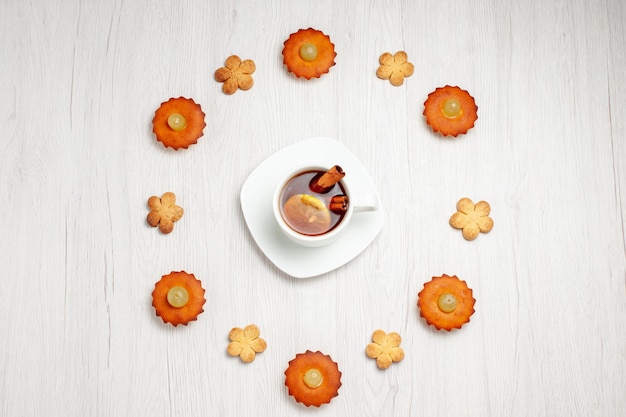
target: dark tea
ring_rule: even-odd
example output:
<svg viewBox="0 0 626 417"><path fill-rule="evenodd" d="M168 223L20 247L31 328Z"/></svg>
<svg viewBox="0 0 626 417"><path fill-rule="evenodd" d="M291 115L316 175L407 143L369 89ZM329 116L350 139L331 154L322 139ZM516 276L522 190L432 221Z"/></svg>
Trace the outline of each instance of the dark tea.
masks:
<svg viewBox="0 0 626 417"><path fill-rule="evenodd" d="M289 227L300 234L314 236L327 233L335 228L342 220L347 209L348 201L344 187L340 181L330 186L320 187L317 180L327 171L317 170L313 170L300 173L288 180L283 189L279 200L281 215Z"/></svg>

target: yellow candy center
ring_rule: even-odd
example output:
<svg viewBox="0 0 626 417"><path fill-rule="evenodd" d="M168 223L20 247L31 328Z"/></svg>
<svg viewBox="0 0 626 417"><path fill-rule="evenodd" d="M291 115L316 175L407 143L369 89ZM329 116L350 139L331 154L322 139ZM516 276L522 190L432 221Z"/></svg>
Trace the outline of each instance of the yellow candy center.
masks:
<svg viewBox="0 0 626 417"><path fill-rule="evenodd" d="M170 128L176 131L182 131L186 126L186 120L184 116L178 113L172 113L168 118L167 122Z"/></svg>
<svg viewBox="0 0 626 417"><path fill-rule="evenodd" d="M300 55L302 59L309 62L314 60L316 59L318 55L318 51L317 47L313 44L309 43L305 43L301 46L300 51Z"/></svg>
<svg viewBox="0 0 626 417"><path fill-rule="evenodd" d="M303 377L304 383L310 388L315 388L319 387L322 383L323 379L323 377L320 371L316 369L310 369L305 372L305 373Z"/></svg>
<svg viewBox="0 0 626 417"><path fill-rule="evenodd" d="M443 105L442 110L445 116L449 118L454 118L458 117L461 112L461 105L459 101L456 99L453 98L446 100Z"/></svg>
<svg viewBox="0 0 626 417"><path fill-rule="evenodd" d="M455 296L451 294L447 293L442 293L437 300L437 304L440 310L446 313L451 313L456 309L457 305L457 300Z"/></svg>
<svg viewBox="0 0 626 417"><path fill-rule="evenodd" d="M170 289L167 294L167 301L171 306L176 308L180 308L184 306L188 303L189 299L189 293L184 287L176 286Z"/></svg>

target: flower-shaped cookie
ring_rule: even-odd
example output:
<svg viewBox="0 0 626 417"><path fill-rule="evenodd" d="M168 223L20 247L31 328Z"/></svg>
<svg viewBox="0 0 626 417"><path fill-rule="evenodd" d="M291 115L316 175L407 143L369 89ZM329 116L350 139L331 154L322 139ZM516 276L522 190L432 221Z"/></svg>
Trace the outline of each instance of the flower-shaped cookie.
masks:
<svg viewBox="0 0 626 417"><path fill-rule="evenodd" d="M175 326L180 324L187 325L188 322L196 320L198 315L204 311L203 306L207 300L204 297L205 291L202 287L201 283L195 276L184 271L178 271L165 275L156 283L152 294L153 300L152 304L155 309L156 313L165 323L169 323Z"/></svg>
<svg viewBox="0 0 626 417"><path fill-rule="evenodd" d="M376 359L377 366L381 369L387 369L392 363L401 361L404 357L404 351L399 346L401 342L401 338L399 334L394 332L387 334L382 330L378 329L372 335L372 339L373 343L368 344L366 348L366 353L369 358Z"/></svg>
<svg viewBox="0 0 626 417"><path fill-rule="evenodd" d="M176 199L175 194L171 192L165 192L160 198L156 196L151 196L148 201L148 205L151 210L147 217L147 221L152 227L156 227L158 225L160 231L165 234L168 234L172 232L174 227L174 222L178 221L183 215L183 211L182 207L175 205Z"/></svg>
<svg viewBox="0 0 626 417"><path fill-rule="evenodd" d="M227 351L230 356L239 356L242 361L246 363L252 362L255 358L256 354L264 351L267 346L265 340L260 337L260 330L256 325L252 324L242 329L237 327L231 329L229 335L230 343L228 344Z"/></svg>
<svg viewBox="0 0 626 417"><path fill-rule="evenodd" d="M204 118L205 114L202 110L200 105L195 103L193 99L189 99L182 97L170 99L166 102L161 103L161 106L156 111L153 120L153 131L157 139L166 147L170 147L176 150L182 148L186 149L191 145L196 144L198 140L203 134L203 130L206 125Z"/></svg>
<svg viewBox="0 0 626 417"><path fill-rule="evenodd" d="M469 322L471 316L474 312L474 307L475 301L472 290L467 286L466 282L461 280L456 276L449 276L445 274L439 277L433 277L431 281L425 283L423 289L418 294L418 298L417 305L420 311L420 315L425 319L428 324L432 325L439 330L443 329L449 331L455 328L461 328L463 324Z"/></svg>
<svg viewBox="0 0 626 417"><path fill-rule="evenodd" d="M464 134L473 127L475 122L478 118L477 113L478 108L475 103L474 98L466 91L458 87L446 85L437 89L429 94L427 99L424 103L425 108L423 113L426 118L427 125L430 125L435 132L439 132L444 136L450 135L455 137L460 134Z"/></svg>
<svg viewBox="0 0 626 417"><path fill-rule="evenodd" d="M225 66L218 69L214 75L216 81L223 82L222 91L226 94L230 95L235 93L237 89L248 90L252 87L254 82L251 74L255 72L256 68L255 64L253 60L247 59L242 61L237 55L232 55L226 59Z"/></svg>
<svg viewBox="0 0 626 417"><path fill-rule="evenodd" d="M300 29L296 33L292 33L284 43L284 47L282 52L283 58L283 62L287 67L288 70L296 76L307 79L318 78L322 75L329 72L330 68L335 65L334 59L337 55L329 36L318 30L311 28L306 29Z"/></svg>
<svg viewBox="0 0 626 417"><path fill-rule="evenodd" d="M414 71L414 66L408 60L407 54L403 51L399 51L394 55L389 54L391 53L386 52L380 56L379 61L380 65L376 72L377 77L381 79L388 79L393 86L401 86L404 82L404 78L412 75Z"/></svg>
<svg viewBox="0 0 626 417"><path fill-rule="evenodd" d="M489 217L490 211L490 205L485 201L480 201L474 205L472 200L468 198L463 198L458 201L456 206L457 212L452 215L449 220L449 224L456 229L462 229L463 237L467 240L473 240L481 233L487 233L492 230L494 224L493 220Z"/></svg>

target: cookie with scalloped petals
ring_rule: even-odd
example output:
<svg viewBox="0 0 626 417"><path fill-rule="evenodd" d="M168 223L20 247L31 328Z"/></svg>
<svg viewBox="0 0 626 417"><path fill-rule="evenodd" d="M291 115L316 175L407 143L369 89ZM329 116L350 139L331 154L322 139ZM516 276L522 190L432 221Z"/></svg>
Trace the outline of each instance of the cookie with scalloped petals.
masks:
<svg viewBox="0 0 626 417"><path fill-rule="evenodd" d="M186 325L191 321L197 320L198 315L204 311L203 306L207 300L204 297L205 291L202 287L201 282L195 276L184 271L179 271L164 275L155 285L152 295L153 300L152 304L155 309L156 313L165 323L169 323L176 327L178 324Z"/></svg>
<svg viewBox="0 0 626 417"><path fill-rule="evenodd" d="M230 342L227 347L227 353L231 356L239 356L242 361L246 363L252 362L255 358L257 353L263 352L266 348L267 344L264 339L260 337L260 331L257 325L251 324L244 327L243 329L238 327L232 328L229 334Z"/></svg>
<svg viewBox="0 0 626 417"><path fill-rule="evenodd" d="M153 131L158 141L162 143L165 147L170 147L176 150L182 148L186 149L191 145L196 144L198 140L203 134L203 130L206 126L205 119L205 114L202 110L200 105L191 99L180 97L178 98L171 98L167 101L162 103L155 113L153 120Z"/></svg>
<svg viewBox="0 0 626 417"><path fill-rule="evenodd" d="M329 402L338 395L338 390L341 386L341 377L342 373L339 371L337 363L334 362L331 357L318 351L314 352L308 350L304 353L297 354L295 358L290 361L288 367L285 372L285 384L287 387L290 395L294 397L296 401L301 403L308 407L313 406L317 407Z"/></svg>
<svg viewBox="0 0 626 417"><path fill-rule="evenodd" d="M456 205L457 211L449 218L449 224L456 229L461 229L463 237L469 241L476 239L480 233L489 233L492 229L494 225L493 219L489 216L491 208L488 202L484 201L480 201L475 204L471 199L464 197L459 200Z"/></svg>
<svg viewBox="0 0 626 417"><path fill-rule="evenodd" d="M148 200L148 204L150 211L147 217L147 221L151 227L159 227L160 231L165 234L168 234L172 232L176 221L180 220L184 212L183 208L175 204L176 202L176 195L172 192L166 192L161 197L155 196L151 196Z"/></svg>
<svg viewBox="0 0 626 417"><path fill-rule="evenodd" d="M369 358L376 359L377 366L381 369L386 369L390 367L392 363L401 361L404 357L404 350L400 347L401 337L398 333L394 332L387 334L384 330L378 329L373 332L372 337L372 343L369 343L366 347L366 354Z"/></svg>
<svg viewBox="0 0 626 417"><path fill-rule="evenodd" d="M223 83L222 90L225 94L232 95L239 89L245 91L253 87L254 81L251 75L256 71L256 66L253 60L249 59L242 60L236 55L231 55L226 59L224 67L220 67L214 74L215 80Z"/></svg>
<svg viewBox="0 0 626 417"><path fill-rule="evenodd" d="M288 39L284 42L284 47L282 52L283 58L283 62L286 66L288 70L296 76L307 79L318 78L322 75L329 72L330 68L335 65L336 52L329 36L318 30L311 28L306 29L301 29L290 35Z"/></svg>
<svg viewBox="0 0 626 417"><path fill-rule="evenodd" d="M412 75L414 71L414 65L408 61L408 56L405 51L398 51L393 55L388 52L383 53L379 58L380 65L376 72L377 78L389 80L393 86L400 86L404 83L404 79Z"/></svg>
<svg viewBox="0 0 626 417"><path fill-rule="evenodd" d="M438 132L444 136L452 136L456 137L460 134L464 134L473 127L478 117L477 112L478 108L475 103L474 99L467 91L455 86L446 85L445 87L441 87L430 93L424 104L424 114L427 124L430 125L434 132Z"/></svg>
<svg viewBox="0 0 626 417"><path fill-rule="evenodd" d="M471 289L467 286L466 282L461 280L456 276L449 276L445 274L439 277L433 277L432 280L424 284L424 288L419 292L418 297L417 305L420 311L420 315L425 319L427 323L439 330L443 329L449 331L455 328L461 328L462 325L470 321L470 316L475 312L474 308L475 300Z"/></svg>

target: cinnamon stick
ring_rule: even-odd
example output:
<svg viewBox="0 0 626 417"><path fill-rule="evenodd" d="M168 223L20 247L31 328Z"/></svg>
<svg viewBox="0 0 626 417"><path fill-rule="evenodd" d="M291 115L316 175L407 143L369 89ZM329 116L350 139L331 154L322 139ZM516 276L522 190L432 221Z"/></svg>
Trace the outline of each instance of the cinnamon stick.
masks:
<svg viewBox="0 0 626 417"><path fill-rule="evenodd" d="M349 201L347 195L337 195L332 197L329 205L329 209L334 213L340 215L345 214L348 208L348 203Z"/></svg>
<svg viewBox="0 0 626 417"><path fill-rule="evenodd" d="M337 165L335 165L326 172L324 173L319 173L313 177L309 184L309 188L314 192L322 194L328 193L334 186L338 182L345 176L345 173L341 167Z"/></svg>

